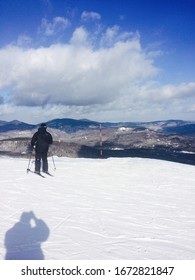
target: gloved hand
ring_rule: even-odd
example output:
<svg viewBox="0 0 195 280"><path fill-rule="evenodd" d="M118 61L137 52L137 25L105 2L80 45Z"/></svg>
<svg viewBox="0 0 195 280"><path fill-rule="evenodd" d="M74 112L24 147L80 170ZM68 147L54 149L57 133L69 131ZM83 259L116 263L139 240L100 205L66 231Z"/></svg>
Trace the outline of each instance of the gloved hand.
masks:
<svg viewBox="0 0 195 280"><path fill-rule="evenodd" d="M29 144L27 148L27 152L30 153L32 153L34 148L34 147Z"/></svg>

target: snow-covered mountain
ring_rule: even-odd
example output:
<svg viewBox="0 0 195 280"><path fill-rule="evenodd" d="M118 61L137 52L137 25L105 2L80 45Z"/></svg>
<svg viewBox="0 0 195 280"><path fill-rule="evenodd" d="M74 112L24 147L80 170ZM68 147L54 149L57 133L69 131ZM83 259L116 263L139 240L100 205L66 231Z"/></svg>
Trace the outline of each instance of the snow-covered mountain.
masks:
<svg viewBox="0 0 195 280"><path fill-rule="evenodd" d="M195 131L195 123L178 120L170 120L168 121L160 121L144 123L110 123L106 122L102 124L102 149L104 158L113 157L135 157L152 158L168 160L184 163L195 164L195 143L194 139ZM88 120L60 119L56 119L47 122L48 129L53 136L54 142L50 150L52 154L59 156L98 158L100 157L100 123ZM20 156L26 156L26 150L32 136L38 127L38 125L31 125L17 121L7 122L0 121L0 155Z"/></svg>
<svg viewBox="0 0 195 280"><path fill-rule="evenodd" d="M16 120L8 122L4 121L0 121L0 133L4 132L13 131L30 130L36 127L35 125L29 124L23 122L17 121L19 120Z"/></svg>
<svg viewBox="0 0 195 280"><path fill-rule="evenodd" d="M49 158L50 171L55 177L42 178L30 172L27 174L28 159L18 158L0 157L1 172L0 177L1 192L0 201L0 259L17 259L78 260L105 260L134 259L139 260L143 259L156 260L160 259L169 260L189 260L195 258L195 177L194 166L158 160L134 158L91 159L54 157L56 168L55 172L52 158ZM34 169L33 159L30 163L30 169Z"/></svg>
<svg viewBox="0 0 195 280"><path fill-rule="evenodd" d="M153 130L159 130L163 132L168 132L178 134L195 134L195 122L191 122L179 120L168 120L166 121L140 122L101 122L102 126L106 128L111 127L115 127L136 128L140 129L147 128ZM100 122L83 119L79 120L67 118L60 119L55 119L45 122L49 128L58 129L62 131L69 132L74 132L79 130L92 129L99 127ZM8 122L4 121L0 121L0 132L6 132L16 130L20 131L23 130L31 130L36 128L39 124L35 125L29 124L16 120Z"/></svg>

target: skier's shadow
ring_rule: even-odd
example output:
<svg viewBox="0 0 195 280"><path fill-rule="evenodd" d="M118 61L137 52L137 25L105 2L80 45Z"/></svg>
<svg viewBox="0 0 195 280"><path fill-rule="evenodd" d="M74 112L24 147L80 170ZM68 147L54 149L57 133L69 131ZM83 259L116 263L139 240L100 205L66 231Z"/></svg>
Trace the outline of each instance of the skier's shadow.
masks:
<svg viewBox="0 0 195 280"><path fill-rule="evenodd" d="M6 254L5 257L6 260L44 260L44 255L41 248L41 243L47 240L49 233L49 228L43 220L39 219L35 216L33 212L23 212L20 218L20 221L16 223L13 227L6 232L5 239Z"/></svg>

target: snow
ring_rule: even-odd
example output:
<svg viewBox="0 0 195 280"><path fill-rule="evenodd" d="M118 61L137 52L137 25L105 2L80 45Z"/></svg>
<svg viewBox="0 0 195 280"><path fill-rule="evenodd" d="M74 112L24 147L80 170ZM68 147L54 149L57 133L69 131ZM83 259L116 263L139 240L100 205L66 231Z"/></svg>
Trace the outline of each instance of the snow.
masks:
<svg viewBox="0 0 195 280"><path fill-rule="evenodd" d="M194 166L187 165L164 161L150 159L130 158L88 159L54 157L56 168L54 172L52 159L49 158L50 172L55 176L42 178L32 173L27 173L28 160L23 158L0 157L1 170L0 179L1 190L0 205L0 259L15 257L23 259L72 260L115 260L119 259L150 260L186 260L195 259L195 170ZM34 164L32 160L30 168L34 170Z"/></svg>

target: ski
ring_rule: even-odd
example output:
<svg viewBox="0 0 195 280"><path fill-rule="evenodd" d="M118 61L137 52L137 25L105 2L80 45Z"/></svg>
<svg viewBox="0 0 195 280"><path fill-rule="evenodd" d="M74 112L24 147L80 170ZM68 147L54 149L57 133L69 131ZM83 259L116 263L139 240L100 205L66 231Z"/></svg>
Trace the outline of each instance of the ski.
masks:
<svg viewBox="0 0 195 280"><path fill-rule="evenodd" d="M50 174L52 173L46 172L43 171L43 173L48 175L52 177L54 177L54 175Z"/></svg>
<svg viewBox="0 0 195 280"><path fill-rule="evenodd" d="M29 169L27 169L27 173L30 172L39 176L43 178L47 178L44 176L40 173L34 172Z"/></svg>
<svg viewBox="0 0 195 280"><path fill-rule="evenodd" d="M47 178L41 174L42 173L32 172L35 174L43 178Z"/></svg>

